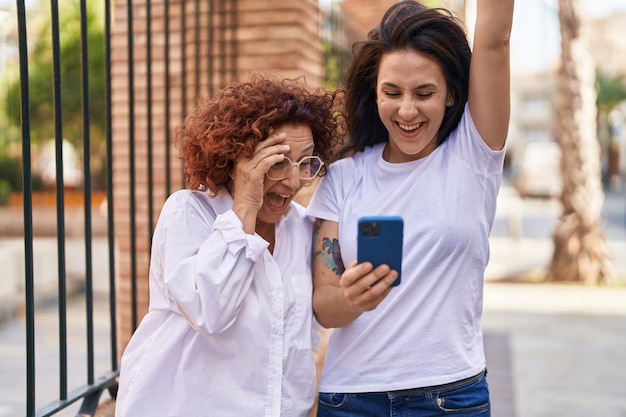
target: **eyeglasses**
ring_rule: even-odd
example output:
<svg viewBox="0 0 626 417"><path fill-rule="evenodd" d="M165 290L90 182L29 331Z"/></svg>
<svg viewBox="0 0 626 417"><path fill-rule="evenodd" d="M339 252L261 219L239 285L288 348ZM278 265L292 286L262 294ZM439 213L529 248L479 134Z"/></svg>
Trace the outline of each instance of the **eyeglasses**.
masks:
<svg viewBox="0 0 626 417"><path fill-rule="evenodd" d="M281 180L287 178L290 174L293 167L298 167L299 175L300 179L305 180L311 180L319 173L324 163L318 156L307 156L303 158L298 162L294 162L289 158L285 156L283 160L273 165L266 174L267 177L272 180Z"/></svg>

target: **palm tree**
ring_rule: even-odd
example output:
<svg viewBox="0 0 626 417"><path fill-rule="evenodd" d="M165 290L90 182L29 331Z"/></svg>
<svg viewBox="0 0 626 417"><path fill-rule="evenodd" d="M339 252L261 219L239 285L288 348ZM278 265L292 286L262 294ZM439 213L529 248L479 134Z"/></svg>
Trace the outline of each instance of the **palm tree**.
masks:
<svg viewBox="0 0 626 417"><path fill-rule="evenodd" d="M559 0L559 13L562 53L562 60L558 78L559 99L557 108L559 141L562 152L561 169L563 180L563 190L561 200L563 211L554 230L554 252L546 279L550 281L571 281L589 284L609 283L611 265L610 254L602 226L601 212L604 199L601 179L600 152L596 128L596 113L595 66L580 34L582 10L581 0Z"/></svg>

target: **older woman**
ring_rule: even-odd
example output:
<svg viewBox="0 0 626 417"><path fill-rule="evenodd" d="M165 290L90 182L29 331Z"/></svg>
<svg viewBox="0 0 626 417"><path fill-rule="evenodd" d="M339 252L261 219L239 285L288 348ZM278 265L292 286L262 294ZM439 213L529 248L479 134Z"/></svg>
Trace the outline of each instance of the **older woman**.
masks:
<svg viewBox="0 0 626 417"><path fill-rule="evenodd" d="M204 98L179 128L178 137L187 179L187 189L175 192L165 203L154 233L150 271L150 309L133 336L122 358L116 416L186 416L307 416L315 400L316 378L312 349L311 221L293 199L302 188L325 171L325 164L335 159L333 148L340 139L334 93L308 89L295 81L276 81L256 74L245 81L231 84L212 99Z"/></svg>

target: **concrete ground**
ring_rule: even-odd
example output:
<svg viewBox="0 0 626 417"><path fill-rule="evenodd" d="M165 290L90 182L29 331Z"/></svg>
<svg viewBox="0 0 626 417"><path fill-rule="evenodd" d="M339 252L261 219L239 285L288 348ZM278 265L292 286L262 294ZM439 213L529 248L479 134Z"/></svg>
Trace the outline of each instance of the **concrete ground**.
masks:
<svg viewBox="0 0 626 417"><path fill-rule="evenodd" d="M626 288L605 288L562 285L508 283L489 282L485 288L485 307L483 325L488 368L493 401L493 416L498 417L626 417Z"/></svg>

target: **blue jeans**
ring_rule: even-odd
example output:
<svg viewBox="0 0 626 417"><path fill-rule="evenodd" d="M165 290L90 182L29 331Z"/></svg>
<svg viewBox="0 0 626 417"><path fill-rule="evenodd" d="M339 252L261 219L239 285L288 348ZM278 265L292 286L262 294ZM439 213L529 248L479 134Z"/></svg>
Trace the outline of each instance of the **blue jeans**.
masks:
<svg viewBox="0 0 626 417"><path fill-rule="evenodd" d="M389 416L416 417L456 416L473 417L490 417L490 402L486 370L475 376L448 384L407 390L384 392L358 393L319 393L318 410L317 417L364 417L368 416L377 417Z"/></svg>

